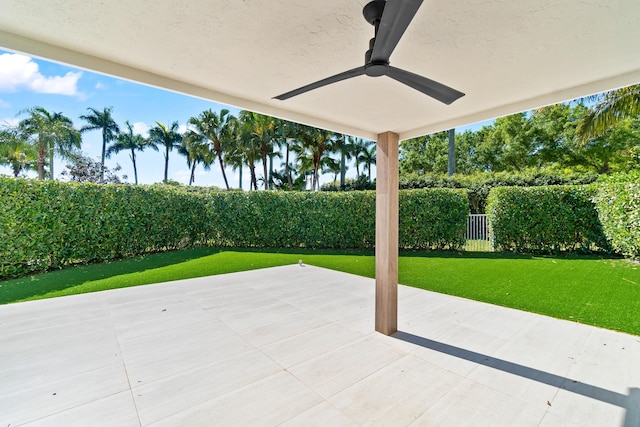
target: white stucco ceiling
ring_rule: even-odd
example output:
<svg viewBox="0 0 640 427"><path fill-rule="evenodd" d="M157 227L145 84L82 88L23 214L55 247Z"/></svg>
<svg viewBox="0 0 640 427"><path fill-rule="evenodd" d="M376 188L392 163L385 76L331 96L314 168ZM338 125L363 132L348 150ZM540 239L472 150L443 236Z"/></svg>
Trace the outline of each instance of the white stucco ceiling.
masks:
<svg viewBox="0 0 640 427"><path fill-rule="evenodd" d="M0 43L2 47L288 119L372 139L380 132L395 131L402 139L462 125L634 83L640 82L640 0L425 0L391 58L391 65L434 79L467 94L448 107L386 77L374 78L363 76L328 86L285 101L271 99L278 94L361 65L374 29L362 17L363 0L153 0L1 0L0 5Z"/></svg>

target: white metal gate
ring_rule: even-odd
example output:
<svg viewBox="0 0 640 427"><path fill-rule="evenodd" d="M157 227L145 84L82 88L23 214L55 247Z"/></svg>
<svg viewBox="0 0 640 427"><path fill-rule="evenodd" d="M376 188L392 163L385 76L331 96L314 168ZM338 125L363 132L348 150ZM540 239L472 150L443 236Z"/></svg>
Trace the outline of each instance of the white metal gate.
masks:
<svg viewBox="0 0 640 427"><path fill-rule="evenodd" d="M493 251L493 248L491 231L488 225L487 214L470 214L468 217L466 234L465 237L466 239L465 250L470 251L477 251L484 252Z"/></svg>

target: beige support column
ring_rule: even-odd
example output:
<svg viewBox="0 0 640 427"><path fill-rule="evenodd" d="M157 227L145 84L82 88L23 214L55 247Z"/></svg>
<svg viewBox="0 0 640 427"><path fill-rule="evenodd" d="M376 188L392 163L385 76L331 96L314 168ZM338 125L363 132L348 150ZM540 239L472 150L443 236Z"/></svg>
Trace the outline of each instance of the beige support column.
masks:
<svg viewBox="0 0 640 427"><path fill-rule="evenodd" d="M376 243L375 247L376 265L376 301L375 330L389 336L397 331L398 277L398 231L399 227L398 206L398 147L399 135L392 132L387 132L378 135L376 158L377 177L376 184Z"/></svg>

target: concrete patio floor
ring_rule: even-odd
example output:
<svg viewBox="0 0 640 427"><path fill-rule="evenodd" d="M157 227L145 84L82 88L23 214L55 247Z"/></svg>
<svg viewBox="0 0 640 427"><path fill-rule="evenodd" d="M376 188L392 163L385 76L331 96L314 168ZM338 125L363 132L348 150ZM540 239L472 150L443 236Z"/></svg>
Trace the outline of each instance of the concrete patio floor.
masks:
<svg viewBox="0 0 640 427"><path fill-rule="evenodd" d="M296 265L31 302L0 306L0 426L148 426L280 425L293 426L387 425L392 426L640 426L640 337L401 286L399 290L399 330L395 338L374 333L374 280L314 267Z"/></svg>

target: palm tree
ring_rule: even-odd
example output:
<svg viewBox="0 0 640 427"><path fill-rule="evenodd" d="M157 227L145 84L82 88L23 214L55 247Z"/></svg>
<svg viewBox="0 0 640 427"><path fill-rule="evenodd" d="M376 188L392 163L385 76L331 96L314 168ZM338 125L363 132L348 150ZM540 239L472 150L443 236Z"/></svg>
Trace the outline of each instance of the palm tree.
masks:
<svg viewBox="0 0 640 427"><path fill-rule="evenodd" d="M157 146L162 146L165 148L165 152L163 153L165 161L164 178L163 182L168 183L168 176L169 154L173 149L181 146L182 136L178 131L179 126L177 121L175 121L168 127L160 122L156 122L156 126L152 127L149 132L150 137L149 138L151 143Z"/></svg>
<svg viewBox="0 0 640 427"><path fill-rule="evenodd" d="M325 130L305 126L299 136L302 145L307 151L312 162L313 171L312 180L312 188L314 191L319 189L319 173L321 169L326 162L326 153L332 150L331 142L332 132Z"/></svg>
<svg viewBox="0 0 640 427"><path fill-rule="evenodd" d="M195 180L195 169L198 164L202 162L204 170L208 171L215 159L216 153L211 148L207 140L200 134L191 130L183 135L182 141L182 145L178 148L178 152L187 158L187 164L190 169L190 174L189 185L193 184Z"/></svg>
<svg viewBox="0 0 640 427"><path fill-rule="evenodd" d="M54 179L53 161L55 153L64 158L69 158L81 145L81 139L80 132L73 127L72 120L60 113L51 113L41 107L35 107L30 109L24 110L20 113L27 113L29 116L21 121L18 126L20 131L27 137L32 137L36 138L35 144L37 148L37 160L38 176L40 180L44 180L45 172L44 168L48 157L50 168L50 179Z"/></svg>
<svg viewBox="0 0 640 427"><path fill-rule="evenodd" d="M582 120L578 123L576 131L576 138L585 144L589 139L593 139L602 135L617 122L627 118L634 118L640 115L640 84L630 86L607 92L602 95L590 98L595 99L597 103L583 116Z"/></svg>
<svg viewBox="0 0 640 427"><path fill-rule="evenodd" d="M360 138L354 138L350 137L353 148L352 154L355 160L356 172L357 178L361 177L360 176L360 164L362 163L361 158L362 158L362 154L367 148L368 142Z"/></svg>
<svg viewBox="0 0 640 427"><path fill-rule="evenodd" d="M261 155L258 138L254 132L252 119L252 115L245 111L241 112L236 133L237 137L234 152L234 158L237 156L238 161L247 165L250 171L250 189L257 190L256 164Z"/></svg>
<svg viewBox="0 0 640 427"><path fill-rule="evenodd" d="M344 187L345 183L346 173L347 168L346 165L346 160L351 160L354 149L354 143L353 145L354 138L339 134L335 134L333 146L334 150L340 154L340 186Z"/></svg>
<svg viewBox="0 0 640 427"><path fill-rule="evenodd" d="M325 173L330 173L333 175L332 184L333 186L337 185L337 179L342 170L340 163L333 158L327 157L323 165L322 172Z"/></svg>
<svg viewBox="0 0 640 427"><path fill-rule="evenodd" d="M268 165L267 161L273 150L273 145L275 137L274 131L275 125L275 119L271 117L256 113L246 111L242 111L240 115L243 122L247 123L251 133L253 142L257 147L259 149L263 165L263 169L264 173L263 177L264 187L266 191L269 187L268 170Z"/></svg>
<svg viewBox="0 0 640 427"><path fill-rule="evenodd" d="M372 165L376 163L376 146L374 142L370 140L358 157L358 161L364 165L368 172L368 179L371 183L371 169Z"/></svg>
<svg viewBox="0 0 640 427"><path fill-rule="evenodd" d="M244 160L243 151L241 145L242 141L241 136L241 132L242 124L238 118L233 117L233 121L229 123L231 140L229 145L226 149L225 156L225 165L231 167L233 171L239 171L239 181L238 188L242 190Z"/></svg>
<svg viewBox="0 0 640 427"><path fill-rule="evenodd" d="M138 134L134 134L132 125L129 121L125 121L125 125L127 129L127 133L118 133L116 137L116 141L109 147L106 153L106 157L109 158L112 154L116 154L124 150L130 150L129 156L132 162L133 166L135 182L136 186L138 184L138 180L136 160L136 151L144 151L144 149L149 148L158 151L157 147L147 139Z"/></svg>
<svg viewBox="0 0 640 427"><path fill-rule="evenodd" d="M115 139L119 131L119 127L118 126L112 117L112 113L113 107L103 108L103 111L99 111L93 108L87 108L91 112L86 115L81 115L80 119L87 121L88 125L83 126L80 130L81 133L94 130L101 130L102 134L102 143L101 166L104 169L107 144ZM103 183L104 179L104 173L102 173L100 183Z"/></svg>
<svg viewBox="0 0 640 427"><path fill-rule="evenodd" d="M284 179L286 186L279 184L279 189L285 189L292 190L293 188L292 170L290 158L292 147L300 143L297 139L298 133L301 125L281 119L274 119L274 139L275 143L280 149L285 148L284 175L282 173L278 173L278 181Z"/></svg>
<svg viewBox="0 0 640 427"><path fill-rule="evenodd" d="M193 117L189 119L189 123L195 128L194 131L211 142L214 151L218 158L221 170L227 190L230 189L225 171L223 156L223 152L231 149L234 138L232 131L232 124L234 118L227 109L222 109L219 114L209 110L203 112L197 117Z"/></svg>
<svg viewBox="0 0 640 427"><path fill-rule="evenodd" d="M13 128L0 129L0 165L8 165L12 170L13 174L16 178L24 171L36 167L37 163L37 151L36 147L20 136L18 130Z"/></svg>

